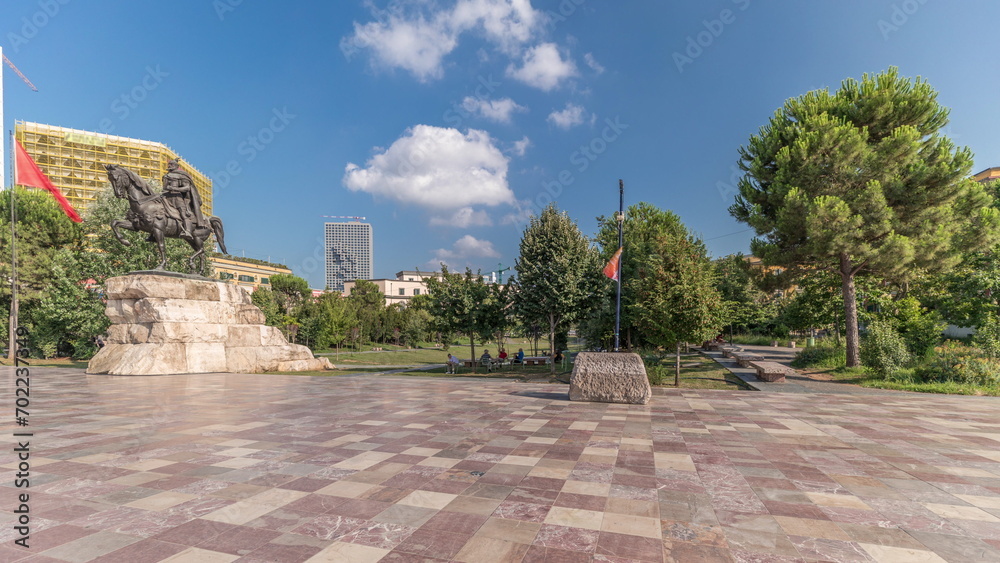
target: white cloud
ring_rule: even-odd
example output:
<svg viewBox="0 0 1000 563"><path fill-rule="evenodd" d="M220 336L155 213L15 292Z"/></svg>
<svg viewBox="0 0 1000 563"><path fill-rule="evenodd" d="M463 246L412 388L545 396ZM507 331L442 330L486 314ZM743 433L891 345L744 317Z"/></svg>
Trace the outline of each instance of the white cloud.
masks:
<svg viewBox="0 0 1000 563"><path fill-rule="evenodd" d="M545 18L543 14L533 9L530 0L460 0L450 15L451 24L454 28L465 30L481 26L487 38L501 47L505 52L512 54L516 52L520 45L530 40Z"/></svg>
<svg viewBox="0 0 1000 563"><path fill-rule="evenodd" d="M559 111L553 111L547 118L548 121L561 128L568 129L574 126L584 123L585 112L584 107L570 103L567 103L566 108Z"/></svg>
<svg viewBox="0 0 1000 563"><path fill-rule="evenodd" d="M496 258L501 255L494 249L490 241L477 239L470 235L465 235L454 243L451 249L438 249L434 251L434 257L431 262L435 265L443 262L450 267L461 264L465 265L472 261L476 261L485 258Z"/></svg>
<svg viewBox="0 0 1000 563"><path fill-rule="evenodd" d="M341 48L344 52L351 47L361 47L371 49L374 55L373 64L410 71L418 80L426 82L430 79L439 78L443 75L442 59L457 46L457 34L439 21L428 21L422 16L409 20L394 16L390 16L387 21L372 22L364 25L354 23L354 34L349 41L342 41Z"/></svg>
<svg viewBox="0 0 1000 563"><path fill-rule="evenodd" d="M493 223L489 214L483 210L475 210L471 207L463 207L454 212L451 216L445 217L441 217L435 216L430 219L430 224L434 226L443 226L461 228L467 228L473 226L491 226Z"/></svg>
<svg viewBox="0 0 1000 563"><path fill-rule="evenodd" d="M471 128L465 135L456 129L422 125L418 125L409 129L386 150L370 157L363 168L353 163L346 164L343 185L352 191L365 192L402 203L411 204L437 211L450 210L477 205L494 206L515 203L515 197L507 183L508 160L494 144L488 133Z"/></svg>
<svg viewBox="0 0 1000 563"><path fill-rule="evenodd" d="M460 0L450 9L437 9L434 2L416 2L403 8L401 4L391 2L389 9L379 15L378 21L362 24L355 22L353 35L342 39L340 46L343 53L349 57L359 49L369 49L373 57L373 64L390 68L400 68L410 72L419 80L424 82L443 76L443 59L458 46L460 34L469 31L480 31L485 38L510 56L518 53L524 43L530 41L546 19L544 14L533 9L529 0Z"/></svg>
<svg viewBox="0 0 1000 563"><path fill-rule="evenodd" d="M595 73L599 75L603 73L606 69L599 63L598 63L591 53L586 53L584 56L584 61Z"/></svg>
<svg viewBox="0 0 1000 563"><path fill-rule="evenodd" d="M504 98L497 100L490 100L468 96L463 99L462 104L462 108L469 112L500 123L509 123L512 115L515 111L522 112L528 109L516 103L511 98Z"/></svg>
<svg viewBox="0 0 1000 563"><path fill-rule="evenodd" d="M518 156L524 156L528 147L532 144L530 140L526 135L520 140L514 142L512 149L513 153Z"/></svg>
<svg viewBox="0 0 1000 563"><path fill-rule="evenodd" d="M506 70L507 75L546 92L558 87L561 82L578 74L575 63L571 59L563 60L558 48L554 43L543 43L530 49L524 54L521 68L516 68L512 63Z"/></svg>

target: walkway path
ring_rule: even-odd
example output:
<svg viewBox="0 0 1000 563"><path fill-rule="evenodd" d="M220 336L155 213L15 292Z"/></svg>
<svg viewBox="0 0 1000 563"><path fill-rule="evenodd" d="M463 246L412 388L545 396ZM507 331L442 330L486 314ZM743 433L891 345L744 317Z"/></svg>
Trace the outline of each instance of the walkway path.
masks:
<svg viewBox="0 0 1000 563"><path fill-rule="evenodd" d="M731 390L668 390L645 405L569 402L565 385L389 376L356 378L218 374L141 377L87 375L79 369L31 368L28 426L14 426L15 369L0 366L0 396L6 397L9 413L0 423L6 442L0 461L10 478L0 480L0 562L403 562L642 562L1000 561L1000 399L908 394L893 395L756 393ZM28 494L29 550L12 543L20 536L13 523L19 494ZM30 450L27 488L15 488L16 440Z"/></svg>
<svg viewBox="0 0 1000 563"><path fill-rule="evenodd" d="M722 352L712 351L703 352L738 377L751 387L758 390L775 392L796 393L822 393L845 394L880 395L889 394L905 394L906 392L868 388L846 383L817 380L797 372L793 375L787 375L785 383L770 383L757 380L755 368L742 368L735 359L723 357ZM787 347L780 347L748 345L738 345L746 351L755 353L764 357L765 361L774 361L791 367L791 363L799 349Z"/></svg>

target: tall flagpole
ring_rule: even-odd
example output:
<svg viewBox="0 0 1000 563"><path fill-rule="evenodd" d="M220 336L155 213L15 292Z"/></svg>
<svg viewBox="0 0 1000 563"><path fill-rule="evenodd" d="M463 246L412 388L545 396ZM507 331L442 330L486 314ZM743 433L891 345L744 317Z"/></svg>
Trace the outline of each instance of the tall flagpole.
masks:
<svg viewBox="0 0 1000 563"><path fill-rule="evenodd" d="M615 326L615 339L614 352L620 352L620 327L621 305L621 287L622 267L621 269L623 250L623 233L624 211L623 206L624 194L623 181L619 179L620 203L619 213L617 217L618 225L619 250L618 265L616 309Z"/></svg>
<svg viewBox="0 0 1000 563"><path fill-rule="evenodd" d="M11 160L11 177L9 190L10 194L11 220L11 299L9 321L9 338L8 359L16 359L17 353L18 303L17 286L18 288L17 271L16 244L16 216L15 193L16 171L16 157L13 153L15 146L13 132L10 132Z"/></svg>

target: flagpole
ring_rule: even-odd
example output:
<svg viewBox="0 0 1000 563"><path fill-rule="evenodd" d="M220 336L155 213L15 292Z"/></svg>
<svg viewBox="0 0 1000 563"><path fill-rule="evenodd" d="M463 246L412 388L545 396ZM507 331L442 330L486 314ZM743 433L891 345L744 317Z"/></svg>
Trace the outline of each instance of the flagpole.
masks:
<svg viewBox="0 0 1000 563"><path fill-rule="evenodd" d="M11 176L10 187L11 227L11 299L9 321L9 342L8 359L16 360L17 354L18 303L17 288L18 284L17 275L16 242L16 232L15 228L16 222L15 190L16 174L16 159L13 153L15 145L14 133L10 131L11 159Z"/></svg>
<svg viewBox="0 0 1000 563"><path fill-rule="evenodd" d="M623 181L619 179L620 203L619 213L617 218L618 224L619 251L618 264L617 289L615 327L615 335L614 352L620 352L620 327L621 305L621 289L623 241L623 229L624 215L623 204L624 194Z"/></svg>

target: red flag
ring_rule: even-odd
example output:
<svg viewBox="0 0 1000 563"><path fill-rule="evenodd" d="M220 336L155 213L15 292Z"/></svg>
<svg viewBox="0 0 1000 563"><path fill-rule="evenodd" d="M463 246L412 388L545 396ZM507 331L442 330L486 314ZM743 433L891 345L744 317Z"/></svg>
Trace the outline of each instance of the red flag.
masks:
<svg viewBox="0 0 1000 563"><path fill-rule="evenodd" d="M72 206L63 195L51 182L34 161L19 142L15 140L16 145L15 154L15 184L34 187L45 190L52 194L68 217L75 222L82 222L81 218Z"/></svg>
<svg viewBox="0 0 1000 563"><path fill-rule="evenodd" d="M604 268L603 273L609 278L617 281L619 279L620 269L620 257L622 252L622 248L619 248Z"/></svg>

